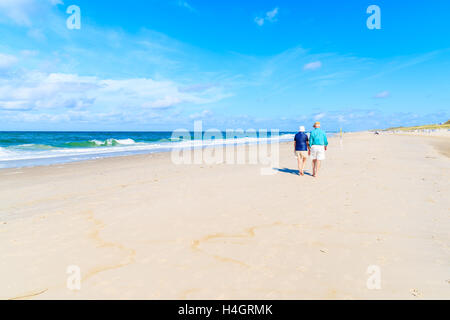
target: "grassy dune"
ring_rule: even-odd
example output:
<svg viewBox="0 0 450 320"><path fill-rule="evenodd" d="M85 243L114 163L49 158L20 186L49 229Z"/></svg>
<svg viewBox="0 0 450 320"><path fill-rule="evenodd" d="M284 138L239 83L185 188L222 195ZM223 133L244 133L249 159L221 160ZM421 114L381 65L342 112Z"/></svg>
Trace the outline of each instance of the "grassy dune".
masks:
<svg viewBox="0 0 450 320"><path fill-rule="evenodd" d="M450 129L450 120L449 120L443 124L434 124L417 126L405 127L395 127L384 129L386 131L390 131L394 130L401 131L423 130L430 129Z"/></svg>

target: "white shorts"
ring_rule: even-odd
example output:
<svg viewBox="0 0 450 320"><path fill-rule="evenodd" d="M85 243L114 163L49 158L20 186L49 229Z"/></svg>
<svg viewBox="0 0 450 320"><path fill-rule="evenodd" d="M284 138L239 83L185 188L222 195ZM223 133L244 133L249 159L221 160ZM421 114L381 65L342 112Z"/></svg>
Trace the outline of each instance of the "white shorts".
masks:
<svg viewBox="0 0 450 320"><path fill-rule="evenodd" d="M322 145L314 145L312 146L311 147L311 158L314 160L325 160L325 147Z"/></svg>

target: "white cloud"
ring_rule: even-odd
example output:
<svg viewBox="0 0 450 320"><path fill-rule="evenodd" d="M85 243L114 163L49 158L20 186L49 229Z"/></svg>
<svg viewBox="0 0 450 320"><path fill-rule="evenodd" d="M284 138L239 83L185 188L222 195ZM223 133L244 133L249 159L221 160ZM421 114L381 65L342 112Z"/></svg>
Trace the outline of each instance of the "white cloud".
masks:
<svg viewBox="0 0 450 320"><path fill-rule="evenodd" d="M317 120L315 121L323 119L326 115L326 113L320 113L313 116L314 120Z"/></svg>
<svg viewBox="0 0 450 320"><path fill-rule="evenodd" d="M322 63L319 61L314 61L316 62L312 62L304 65L303 69L306 70L316 70L322 67Z"/></svg>
<svg viewBox="0 0 450 320"><path fill-rule="evenodd" d="M166 96L162 98L155 101L149 102L147 102L142 105L144 108L159 109L166 109L179 104L183 102L183 100L178 97L170 96Z"/></svg>
<svg viewBox="0 0 450 320"><path fill-rule="evenodd" d="M14 56L0 53L0 70L9 68L18 62L18 59Z"/></svg>
<svg viewBox="0 0 450 320"><path fill-rule="evenodd" d="M202 119L210 117L213 113L209 110L203 110L203 111L199 113L195 113L190 115L189 118L194 120L198 119Z"/></svg>
<svg viewBox="0 0 450 320"><path fill-rule="evenodd" d="M0 0L0 20L7 20L11 21L16 24L24 26L32 26L33 16L39 15L41 8L63 4L62 0Z"/></svg>
<svg viewBox="0 0 450 320"><path fill-rule="evenodd" d="M260 26L262 26L264 24L265 20L266 19L262 18L256 17L255 19L255 23L259 25Z"/></svg>
<svg viewBox="0 0 450 320"><path fill-rule="evenodd" d="M279 12L279 8L277 7L272 10L267 12L266 12L264 17L256 17L254 20L257 25L262 26L263 26L266 21L270 22L274 22L277 21L277 18L276 18Z"/></svg>
<svg viewBox="0 0 450 320"><path fill-rule="evenodd" d="M0 0L0 12L7 18L11 20L15 23L21 25L27 25L27 26L31 25L31 20L29 16L31 6L33 5L34 0Z"/></svg>
<svg viewBox="0 0 450 320"><path fill-rule="evenodd" d="M46 36L45 35L41 29L33 28L35 29L30 29L27 33L28 36L33 39L38 41L42 41L46 40Z"/></svg>
<svg viewBox="0 0 450 320"><path fill-rule="evenodd" d="M381 99L388 98L390 96L390 92L388 91L383 91L378 93L373 97L377 99Z"/></svg>
<svg viewBox="0 0 450 320"><path fill-rule="evenodd" d="M1 101L0 99L0 109L3 110L28 110L27 103L27 101L20 100L12 101Z"/></svg>
<svg viewBox="0 0 450 320"><path fill-rule="evenodd" d="M29 57L33 57L38 55L39 53L39 51L37 50L21 50L20 53L22 56Z"/></svg>
<svg viewBox="0 0 450 320"><path fill-rule="evenodd" d="M0 110L29 110L40 111L52 109L56 112L66 113L67 109L78 110L84 109L89 110L101 108L102 112L115 109L126 110L166 109L184 104L195 105L206 104L218 101L230 96L222 92L222 87L216 87L203 91L182 91L178 88L185 87L175 82L167 80L156 80L144 78L128 79L101 79L97 77L80 76L73 74L30 72L10 79L0 79Z"/></svg>
<svg viewBox="0 0 450 320"><path fill-rule="evenodd" d="M205 84L194 84L184 87L180 88L180 91L183 92L203 92L211 89L215 87L215 85L211 83L207 83Z"/></svg>
<svg viewBox="0 0 450 320"><path fill-rule="evenodd" d="M188 2L183 0L179 0L177 4L181 7L187 9L192 12L197 12L197 10L192 7Z"/></svg>
<svg viewBox="0 0 450 320"><path fill-rule="evenodd" d="M266 19L271 22L276 21L276 17L278 14L279 8L277 7L273 9L273 10L266 13Z"/></svg>

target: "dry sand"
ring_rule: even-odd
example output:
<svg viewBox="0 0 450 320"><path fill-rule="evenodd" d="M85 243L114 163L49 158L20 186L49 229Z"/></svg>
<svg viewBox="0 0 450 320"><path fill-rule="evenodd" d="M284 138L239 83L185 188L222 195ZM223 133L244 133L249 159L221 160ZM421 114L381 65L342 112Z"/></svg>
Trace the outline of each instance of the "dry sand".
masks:
<svg viewBox="0 0 450 320"><path fill-rule="evenodd" d="M290 144L280 144L280 171L274 175L261 175L258 165L173 165L168 154L142 155L44 167L0 170L0 299L130 299L415 299L450 299L450 253L449 249L450 211L450 159L438 151L449 147L450 139L400 135L375 135L367 133L345 134L342 146L337 138L330 139L330 147L319 178L296 175L296 164ZM72 291L66 287L69 265L80 266L82 276L81 291ZM368 266L377 266L381 272L381 290L368 290Z"/></svg>

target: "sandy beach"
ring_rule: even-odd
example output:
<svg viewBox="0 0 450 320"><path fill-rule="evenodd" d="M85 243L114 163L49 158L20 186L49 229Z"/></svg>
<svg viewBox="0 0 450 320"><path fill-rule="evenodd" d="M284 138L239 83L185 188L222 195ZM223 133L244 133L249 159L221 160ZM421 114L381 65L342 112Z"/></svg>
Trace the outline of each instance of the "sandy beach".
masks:
<svg viewBox="0 0 450 320"><path fill-rule="evenodd" d="M280 165L275 175L260 175L260 165L174 165L168 153L111 158L53 166L0 170L0 299L450 299L450 197L450 179L449 136L429 137L387 134L363 133L346 133L341 145L339 138L331 138L326 160L318 178L298 176L291 143L280 143ZM68 266L78 266L81 271L81 290L67 289ZM370 266L380 269L380 289L367 288ZM312 164L308 161L308 173Z"/></svg>

